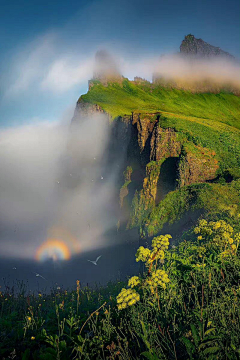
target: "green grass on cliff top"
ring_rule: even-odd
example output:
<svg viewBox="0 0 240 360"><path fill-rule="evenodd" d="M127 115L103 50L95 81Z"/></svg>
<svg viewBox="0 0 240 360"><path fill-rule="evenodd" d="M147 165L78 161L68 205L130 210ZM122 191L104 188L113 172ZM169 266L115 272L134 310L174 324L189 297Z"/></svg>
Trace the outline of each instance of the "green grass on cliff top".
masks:
<svg viewBox="0 0 240 360"><path fill-rule="evenodd" d="M209 93L194 93L187 91L167 88L147 82L142 83L137 85L124 78L122 84L116 83L109 83L108 86L104 86L99 82L95 81L95 83L88 93L80 97L79 102L81 101L92 104L97 104L100 106L114 118L118 116L129 115L134 111L145 112L169 112L177 114L205 119L210 119L230 125L240 129L240 97L229 93L221 93L217 94Z"/></svg>

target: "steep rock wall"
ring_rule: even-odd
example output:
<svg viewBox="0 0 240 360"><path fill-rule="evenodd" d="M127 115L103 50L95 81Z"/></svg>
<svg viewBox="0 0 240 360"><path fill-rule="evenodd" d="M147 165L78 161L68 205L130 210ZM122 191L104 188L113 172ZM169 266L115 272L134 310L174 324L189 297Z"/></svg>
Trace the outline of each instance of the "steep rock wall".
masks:
<svg viewBox="0 0 240 360"><path fill-rule="evenodd" d="M202 183L207 181L212 180L216 177L216 173L219 167L218 161L215 157L215 152L208 150L210 149L203 148L199 146L186 144L183 149L181 158L179 164L179 186L181 187L195 183Z"/></svg>
<svg viewBox="0 0 240 360"><path fill-rule="evenodd" d="M165 128L161 126L161 113L145 113L133 112L131 116L127 116L119 117L110 123L111 129L111 135L108 154L108 163L113 165L118 158L122 160L119 166L119 179L118 183L119 191L119 195L118 199L121 216L123 220L120 226L130 228L140 226L144 218L150 214L158 204L156 200L157 193L162 190L157 188L162 165L166 159L170 158L179 159L176 183L180 187L215 179L218 168L218 162L214 154L211 150L197 146L192 143L174 129L169 127ZM91 116L97 113L104 113L100 106L79 102L75 114L73 121L79 116ZM126 213L128 218L126 222Z"/></svg>

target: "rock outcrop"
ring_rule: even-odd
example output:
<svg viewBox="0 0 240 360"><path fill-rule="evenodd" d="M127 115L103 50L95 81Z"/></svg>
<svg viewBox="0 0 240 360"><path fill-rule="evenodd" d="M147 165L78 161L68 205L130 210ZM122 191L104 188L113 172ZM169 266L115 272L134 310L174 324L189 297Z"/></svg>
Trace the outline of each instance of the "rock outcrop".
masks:
<svg viewBox="0 0 240 360"><path fill-rule="evenodd" d="M179 164L179 186L181 187L192 184L201 183L212 180L216 177L216 173L219 167L218 161L215 157L215 152L203 147L197 146L193 144L188 143L183 146L181 158Z"/></svg>
<svg viewBox="0 0 240 360"><path fill-rule="evenodd" d="M71 125L75 124L75 122L82 118L92 117L93 116L97 114L104 114L110 121L110 115L105 112L99 105L95 104L90 104L80 100L80 101L77 102L76 106L72 120Z"/></svg>
<svg viewBox="0 0 240 360"><path fill-rule="evenodd" d="M121 209L123 207L123 203L124 199L129 193L128 186L131 182L132 168L133 167L128 166L124 172L124 177L125 181L123 185L120 190L119 201Z"/></svg>
<svg viewBox="0 0 240 360"><path fill-rule="evenodd" d="M230 54L222 50L218 47L209 44L201 39L197 39L191 34L190 34L186 36L185 37L180 46L180 53L189 56L201 58L208 58L221 57L233 60L235 58Z"/></svg>
<svg viewBox="0 0 240 360"><path fill-rule="evenodd" d="M155 126L155 127L152 134L151 141L151 160L155 160L157 161L163 159L165 159L171 157L177 157L180 155L181 151L181 142L177 140L177 135L173 128L168 128L164 129L159 126Z"/></svg>
<svg viewBox="0 0 240 360"><path fill-rule="evenodd" d="M96 81L100 81L105 87L110 82L116 82L121 83L123 78L119 71L118 67L114 59L108 52L104 50L101 50L96 53L95 58L95 66L94 70L93 77L88 83L89 87L89 91L90 90L95 80Z"/></svg>

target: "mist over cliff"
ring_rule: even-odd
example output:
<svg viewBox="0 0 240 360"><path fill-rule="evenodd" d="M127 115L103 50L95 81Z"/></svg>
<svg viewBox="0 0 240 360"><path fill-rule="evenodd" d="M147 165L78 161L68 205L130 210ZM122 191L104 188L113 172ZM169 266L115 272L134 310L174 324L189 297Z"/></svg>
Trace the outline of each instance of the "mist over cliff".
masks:
<svg viewBox="0 0 240 360"><path fill-rule="evenodd" d="M169 55L160 58L139 59L136 64L123 60L103 50L96 53L95 63L92 67L94 77L89 83L89 93L79 99L73 117L69 113L67 121L32 125L2 130L0 136L0 158L2 166L0 181L3 193L0 205L1 220L0 225L1 238L0 245L0 255L11 262L8 271L13 269L15 261L34 261L31 266L48 269L44 276L49 277L51 267L49 261L63 269L69 260L69 265L84 257L83 268L89 254L96 256L100 253L115 248L108 256L115 273L121 268L127 273L129 267L124 265L128 258L127 253L133 255L130 264L134 263L134 255L130 246L126 247L126 236L137 245L139 238L139 227L145 216L158 206L169 192L177 190L177 180L182 187L195 183L215 180L219 162L209 150L204 150L202 146L194 148L199 157L183 142L178 142L175 128L168 130L160 126L161 118L159 111L171 110L172 101L167 109L167 101L158 101L156 96L148 103L156 86L168 89L171 99L171 89L178 88L202 92L211 89L214 93L223 88L234 91L239 89L239 65L225 58L189 58L181 54ZM136 75L155 75L152 83L136 76L134 81L128 81L123 75L128 72L140 71ZM121 245L122 265L114 263L114 252ZM189 220L187 216L180 225L170 231L181 232ZM110 278L104 266L99 274L102 281ZM141 115L139 105L153 110ZM209 113L205 116L216 117L209 103ZM191 111L198 111L194 97ZM112 109L118 115L112 124ZM155 100L157 108L157 113L151 108ZM144 94L144 85L150 89L148 94ZM160 223L152 225L160 232ZM109 107L110 111L104 110L102 104ZM183 104L181 111L186 111L187 107ZM105 92L112 86L109 96ZM85 273L84 277L89 280L89 274ZM164 151L167 145L169 153ZM118 98L118 91L123 97ZM193 166L198 163L198 170ZM228 113L229 107L223 111ZM201 113L206 110L201 107ZM125 235L126 227L129 232Z"/></svg>
<svg viewBox="0 0 240 360"><path fill-rule="evenodd" d="M139 58L135 62L127 60L105 50L101 50L96 53L92 80L96 80L107 86L108 82L116 82L120 83L126 75L132 79L139 77L155 83L157 82L162 85L198 92L218 92L222 90L238 93L240 92L240 62L230 54L217 47L210 45L201 39L197 39L191 33L185 37L180 46L180 52L162 54L160 57Z"/></svg>

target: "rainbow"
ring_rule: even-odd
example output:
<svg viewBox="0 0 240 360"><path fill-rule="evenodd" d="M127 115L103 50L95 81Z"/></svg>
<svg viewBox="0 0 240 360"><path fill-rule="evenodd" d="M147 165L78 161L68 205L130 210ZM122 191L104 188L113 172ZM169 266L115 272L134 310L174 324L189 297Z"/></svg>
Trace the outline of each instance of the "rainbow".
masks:
<svg viewBox="0 0 240 360"><path fill-rule="evenodd" d="M35 259L38 261L43 261L47 259L51 258L54 260L69 260L71 256L71 254L70 250L66 244L64 243L66 242L56 239L49 239L39 246L36 252Z"/></svg>
<svg viewBox="0 0 240 360"><path fill-rule="evenodd" d="M71 234L71 232L61 226L53 226L48 230L47 239L40 245L36 251L35 258L38 261L42 261L46 260L50 258L54 260L69 260L72 254L76 254L80 252L80 245L76 238Z"/></svg>

